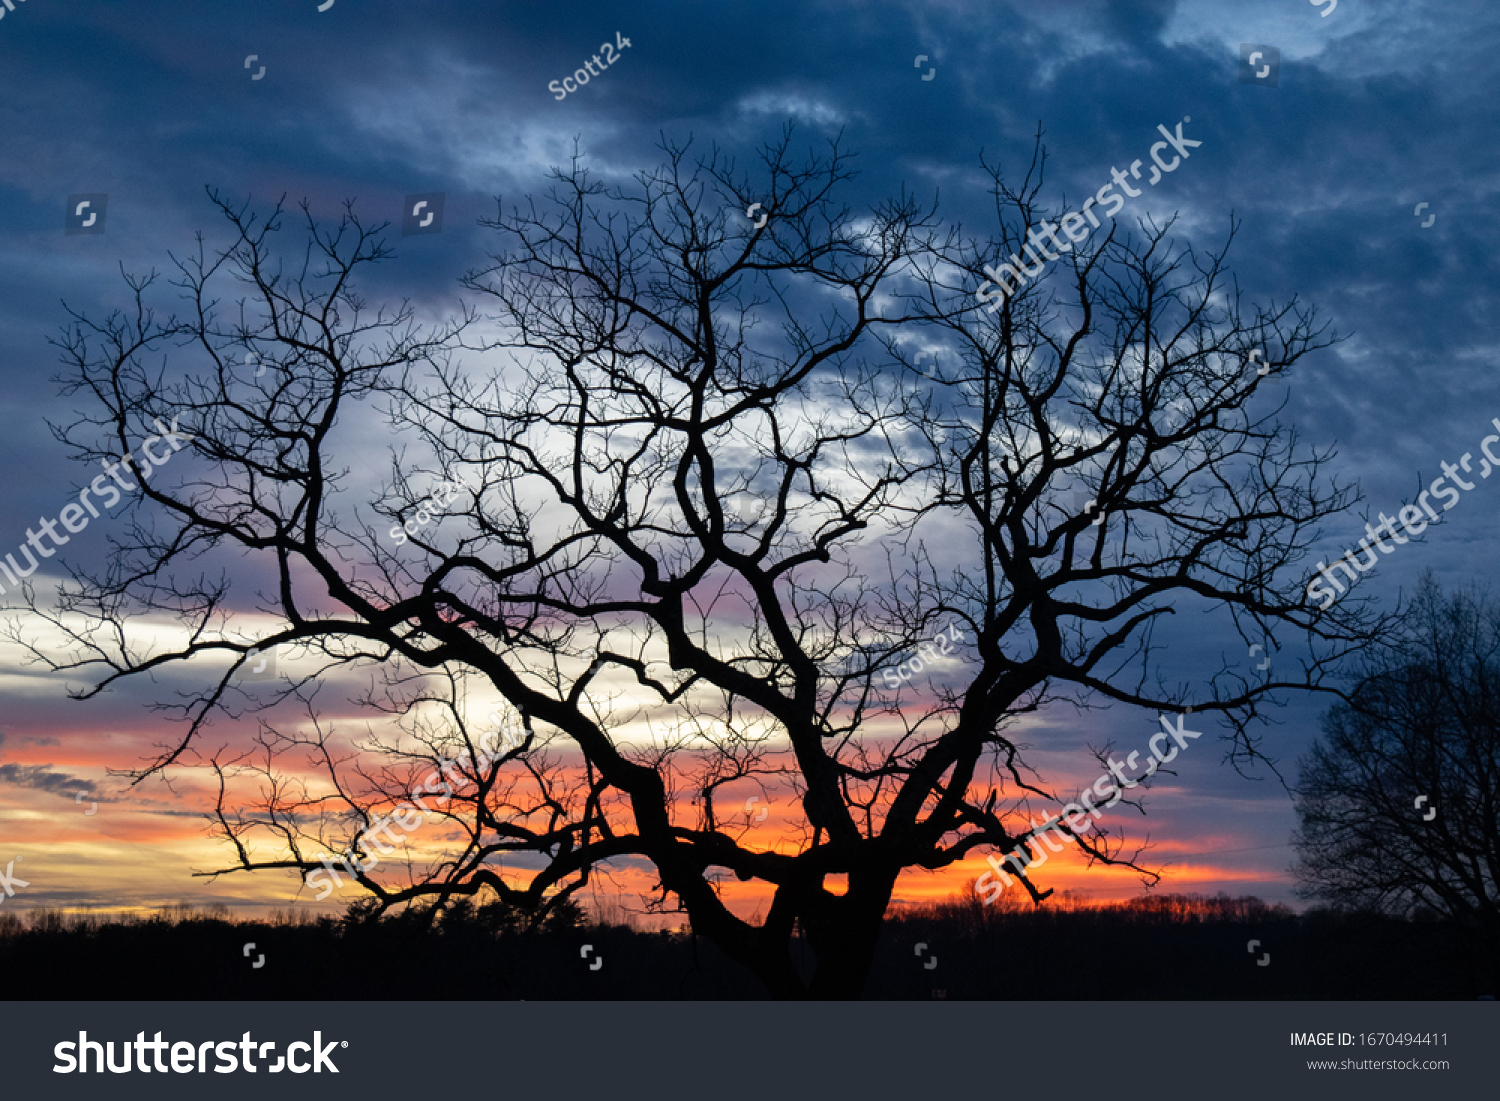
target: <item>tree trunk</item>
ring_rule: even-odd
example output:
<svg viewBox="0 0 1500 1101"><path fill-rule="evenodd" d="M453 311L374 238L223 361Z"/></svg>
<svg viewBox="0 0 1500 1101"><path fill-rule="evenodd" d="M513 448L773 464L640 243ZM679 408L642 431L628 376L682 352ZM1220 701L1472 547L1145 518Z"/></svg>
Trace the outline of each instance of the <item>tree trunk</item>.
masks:
<svg viewBox="0 0 1500 1101"><path fill-rule="evenodd" d="M870 973L897 871L849 873L850 889L844 896L832 895L820 886L779 887L764 926L748 928L716 904L697 916L691 903L686 908L695 933L713 943L729 957L758 976L774 1000L856 1000L862 997ZM810 982L803 979L792 952L799 925L816 962Z"/></svg>
<svg viewBox="0 0 1500 1101"><path fill-rule="evenodd" d="M816 969L807 990L807 997L823 1000L858 1000L863 996L875 956L896 876L896 872L866 872L850 872L848 892L842 896L831 895L819 888L809 905L803 919L809 942L816 959Z"/></svg>

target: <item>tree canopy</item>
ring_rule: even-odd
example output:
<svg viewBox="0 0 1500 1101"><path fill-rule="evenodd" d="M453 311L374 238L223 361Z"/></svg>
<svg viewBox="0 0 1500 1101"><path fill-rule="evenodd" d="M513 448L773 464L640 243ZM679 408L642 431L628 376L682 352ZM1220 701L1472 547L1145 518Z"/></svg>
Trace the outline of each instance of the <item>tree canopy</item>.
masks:
<svg viewBox="0 0 1500 1101"><path fill-rule="evenodd" d="M103 576L78 575L48 614L74 651L32 650L54 668L89 672L88 695L174 667L200 687L163 709L184 727L137 776L206 761L222 779L215 822L240 871L318 872L337 853L381 908L488 894L528 910L570 897L611 860L649 861L659 896L780 996L857 996L898 876L1033 845L1030 810L1066 803L1026 761L1019 720L1057 700L1183 712L1188 694L1157 675L1152 631L1176 610L1213 611L1248 640L1303 633L1309 655L1300 673L1252 682L1220 669L1191 707L1224 720L1231 757L1253 758L1260 703L1273 691L1321 689L1339 659L1366 646L1379 624L1357 598L1317 609L1300 564L1321 523L1358 499L1283 425L1264 388L1335 337L1298 303L1244 310L1219 251L1201 255L1150 221L1075 246L997 308L974 296L984 270L1044 225L1041 149L1018 190L990 169L997 231L975 238L907 194L857 212L842 203L854 173L838 143L795 164L790 131L745 174L725 154L664 143L661 167L610 185L573 160L544 196L496 212L496 255L463 278L473 301L424 326L411 305L370 307L358 279L390 251L351 206L334 226L305 211L302 249L277 251L288 220L209 194L234 231L228 247L172 259L182 312L157 314L155 276L128 278L138 308L95 321L80 313L58 343L88 410L58 431L88 463L121 452L152 418L179 419L193 440L168 470L143 478L136 522ZM371 670L369 737L357 743L324 722L318 688L344 665ZM396 817L441 822L446 853L430 862L373 863ZM306 720L262 719L251 749L208 746L214 721L292 702ZM250 562L272 564L275 583L259 596L276 629L247 635L235 576ZM747 784L788 810L780 843L759 843L737 805ZM760 925L735 914L722 898L721 876L765 882L775 893ZM503 698L514 737L496 748L468 700L480 687ZM1139 866L1108 825L1068 833L1093 860ZM367 424L378 410L393 438L387 475L371 472ZM281 657L278 687L246 691L245 670L270 647ZM788 950L798 928L818 961L804 982ZM166 617L177 630L139 632L144 617ZM310 762L320 781L287 772Z"/></svg>

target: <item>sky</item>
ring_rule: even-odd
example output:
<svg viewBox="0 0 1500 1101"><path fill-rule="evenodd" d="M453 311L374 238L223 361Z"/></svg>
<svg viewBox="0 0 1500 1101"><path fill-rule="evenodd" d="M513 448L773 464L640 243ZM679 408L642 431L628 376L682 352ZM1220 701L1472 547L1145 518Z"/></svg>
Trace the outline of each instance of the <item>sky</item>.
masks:
<svg viewBox="0 0 1500 1101"><path fill-rule="evenodd" d="M375 0L152 1L19 0L0 22L0 374L6 382L0 449L0 556L23 543L28 526L60 513L88 477L52 431L84 406L60 385L57 340L71 310L96 317L129 304L120 272L166 271L200 233L224 240L206 186L265 210L283 195L327 219L352 200L363 217L390 221L394 257L361 287L373 302L411 301L423 322L440 323L468 300L458 279L497 246L478 220L547 187L547 172L579 152L591 169L615 181L660 164L660 139L713 143L744 160L791 121L808 144L841 133L861 172L845 199L868 206L904 189L937 202L947 221L980 228L994 216L979 158L1023 174L1039 126L1049 153L1043 199L1070 210L1177 125L1201 146L1117 217L1176 217L1175 237L1200 249L1220 244L1232 216L1242 222L1229 261L1245 299L1308 302L1346 339L1305 359L1276 386L1283 417L1305 447L1336 450L1331 473L1360 487L1370 514L1394 511L1483 440L1500 411L1493 298L1497 248L1496 85L1500 13L1492 4L1277 0L1223 2L885 3L391 3ZM119 776L177 733L161 711L188 672L122 684L92 701L68 698L90 682L28 664L22 646L0 640L0 868L28 882L3 905L137 909L186 899L249 911L311 902L287 874L194 877L231 859L205 827L214 781L199 768L128 788ZM1292 903L1291 795L1266 767L1241 775L1205 737L1123 825L1165 873L1156 891L1246 894ZM1500 523L1500 488L1479 479L1437 526L1386 558L1359 588L1389 608L1429 569L1446 588L1488 579ZM1084 713L1059 708L1025 720L1029 759L1058 788L1090 782L1099 770L1085 748L1111 740L1128 752L1158 730L1156 715L1118 707ZM1163 669L1186 685L1218 666L1259 661L1224 624L1189 617L1169 629ZM1135 897L1144 889L1135 875L1058 856L1037 879L1092 899ZM1327 701L1288 696L1263 746L1289 780ZM42 589L107 560L112 517L96 519L32 578ZM902 878L898 899L943 898L986 869L977 855L954 869ZM442 195L440 232L400 235L408 196ZM386 442L374 431L344 439L351 467L378 476ZM269 625L253 594L260 567L248 562L233 599L246 631ZM1319 546L1335 557L1364 531L1358 511L1327 525ZM616 62L559 99L559 84L611 41ZM59 644L5 592L6 619L44 647ZM242 747L255 729L250 719L216 725L214 738ZM612 879L627 896L649 888L644 869L626 864ZM765 896L736 883L735 908L753 912ZM772 842L784 809L773 803L758 830ZM340 702L333 717L356 729L369 718ZM356 693L354 681L329 685L329 697Z"/></svg>

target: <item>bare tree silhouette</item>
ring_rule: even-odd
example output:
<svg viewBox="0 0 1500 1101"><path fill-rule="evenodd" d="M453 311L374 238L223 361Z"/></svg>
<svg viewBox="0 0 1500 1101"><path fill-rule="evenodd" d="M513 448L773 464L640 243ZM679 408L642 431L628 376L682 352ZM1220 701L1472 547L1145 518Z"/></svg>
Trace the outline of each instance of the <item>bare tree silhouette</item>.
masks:
<svg viewBox="0 0 1500 1101"><path fill-rule="evenodd" d="M1411 916L1439 914L1465 930L1492 994L1500 985L1500 609L1483 589L1464 590L1445 598L1429 570L1419 585L1404 625L1379 655L1372 655L1348 700L1335 704L1323 718L1323 737L1302 762L1298 793L1297 872L1303 895L1342 907Z"/></svg>
<svg viewBox="0 0 1500 1101"><path fill-rule="evenodd" d="M1296 303L1246 318L1224 284L1222 257L1171 248L1166 225L1076 248L992 312L972 296L985 263L1039 226L1040 153L1019 193L993 173L999 240L972 241L907 195L857 214L836 202L852 173L839 144L794 166L790 133L764 150L754 184L724 156L666 144L661 168L608 188L574 160L546 198L495 216L503 251L464 282L494 306L425 333L408 307L370 314L353 279L387 252L350 209L335 231L307 219L308 249L290 279L271 250L282 208L263 222L213 195L239 236L225 252L175 262L188 313L159 320L146 302L151 278L131 280L140 309L96 324L79 314L61 344L77 387L102 411L58 430L89 461L122 447L151 416L179 417L194 437L182 485L143 481L144 514L105 577L78 576L49 617L75 652L32 651L54 668L93 672L86 696L189 660L229 655L233 665L173 709L187 729L136 775L207 758L222 778L217 824L243 870L317 871L327 848L365 865L391 810L440 817L451 851L433 863L354 872L382 907L487 892L538 913L615 858L645 858L659 879L659 897L781 997L859 995L895 883L903 870L948 868L982 847L1027 852L1027 808L1063 802L1027 764L1014 723L1063 694L1179 712L1187 691L1152 680L1153 626L1176 608L1222 612L1248 638L1304 630L1310 655L1298 675L1251 683L1225 667L1193 710L1222 717L1235 761L1256 757L1258 704L1277 689L1323 689L1330 663L1365 646L1378 624L1355 598L1315 611L1295 570L1319 521L1354 502L1268 413L1251 415L1258 389L1331 340ZM262 726L251 751L198 750L213 715L243 706L237 678L253 646L320 662L263 704L300 699L310 721ZM361 404L378 400L420 460L393 452L391 483L371 511L410 535L399 553L349 498L338 433ZM277 629L254 639L230 629L229 580L184 576L193 560L234 550L275 563ZM319 721L315 693L330 668L371 665L384 677L362 702L399 724L356 747ZM737 781L794 804L780 845L757 844L724 789ZM524 738L487 750L464 695L476 678L508 700ZM761 925L736 917L719 890L725 872L775 889ZM1102 826L1066 831L1091 859L1140 867ZM180 343L213 366L171 379L143 361ZM180 634L135 642L127 614L174 616ZM231 275L249 290L236 319L222 323L214 286ZM423 501L424 478L437 475L469 486L445 505ZM309 786L282 771L288 753L307 753L326 779ZM817 961L804 983L790 953L797 929ZM246 774L261 777L259 796L236 795Z"/></svg>

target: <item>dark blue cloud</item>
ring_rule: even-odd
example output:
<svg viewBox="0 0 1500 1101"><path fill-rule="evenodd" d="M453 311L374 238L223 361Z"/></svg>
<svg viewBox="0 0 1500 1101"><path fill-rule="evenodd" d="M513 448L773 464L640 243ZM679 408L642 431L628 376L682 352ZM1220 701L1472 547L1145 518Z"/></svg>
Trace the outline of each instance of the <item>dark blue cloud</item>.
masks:
<svg viewBox="0 0 1500 1101"><path fill-rule="evenodd" d="M88 795L93 787L85 780L52 770L44 766L27 766L12 764L0 765L0 782L71 797L80 791Z"/></svg>

